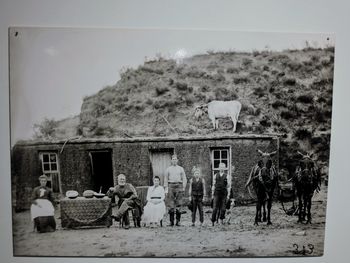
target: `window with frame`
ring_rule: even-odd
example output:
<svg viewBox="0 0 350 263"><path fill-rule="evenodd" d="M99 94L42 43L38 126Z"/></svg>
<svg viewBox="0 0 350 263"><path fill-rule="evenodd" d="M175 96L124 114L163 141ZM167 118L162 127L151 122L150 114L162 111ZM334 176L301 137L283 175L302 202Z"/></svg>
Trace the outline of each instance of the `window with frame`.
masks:
<svg viewBox="0 0 350 263"><path fill-rule="evenodd" d="M42 173L46 175L48 179L47 186L47 187L51 188L54 193L60 193L60 176L58 162L58 158L57 153L51 152L42 152L44 153L40 153L40 157L42 168Z"/></svg>
<svg viewBox="0 0 350 263"><path fill-rule="evenodd" d="M225 172L228 174L230 174L231 167L230 156L230 148L228 147L224 147L226 148L215 148L211 149L211 160L212 172L212 176L214 176L214 174L219 172L219 165L220 163L224 163L226 165Z"/></svg>

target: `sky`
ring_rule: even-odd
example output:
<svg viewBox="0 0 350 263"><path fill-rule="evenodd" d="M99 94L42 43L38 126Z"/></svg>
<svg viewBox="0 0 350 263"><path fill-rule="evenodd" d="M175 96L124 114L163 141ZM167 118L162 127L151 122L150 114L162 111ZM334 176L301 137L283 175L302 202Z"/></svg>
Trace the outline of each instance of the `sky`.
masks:
<svg viewBox="0 0 350 263"><path fill-rule="evenodd" d="M335 46L334 35L323 33L312 34L247 32L167 29L136 29L40 28L24 28L11 28L9 32L10 45L10 74L11 146L19 139L30 139L33 135L33 125L40 122L45 118L53 118L57 120L73 116L79 114L84 96L91 95L109 85L114 85L119 79L119 72L126 68L131 67L135 68L146 60L155 57L159 54L167 58L174 58L180 61L184 57L211 51L241 51L299 49L306 47L306 41L313 47Z"/></svg>

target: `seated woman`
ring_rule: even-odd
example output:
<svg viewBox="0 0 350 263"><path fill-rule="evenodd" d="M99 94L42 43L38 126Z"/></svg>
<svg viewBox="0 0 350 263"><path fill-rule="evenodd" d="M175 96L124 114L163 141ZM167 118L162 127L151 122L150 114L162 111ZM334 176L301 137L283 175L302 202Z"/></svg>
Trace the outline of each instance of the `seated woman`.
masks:
<svg viewBox="0 0 350 263"><path fill-rule="evenodd" d="M153 180L154 185L149 187L147 193L147 203L145 207L144 208L144 213L142 217L142 222L147 225L152 226L156 226L160 223L164 216L166 212L165 202L164 204L165 194L164 189L160 184L160 178L156 175Z"/></svg>
<svg viewBox="0 0 350 263"><path fill-rule="evenodd" d="M32 196L31 217L34 222L34 228L36 228L38 232L42 233L45 232L51 232L56 230L56 223L54 217L54 200L53 195L51 189L46 186L47 182L47 178L46 175L39 176L40 186L34 188Z"/></svg>

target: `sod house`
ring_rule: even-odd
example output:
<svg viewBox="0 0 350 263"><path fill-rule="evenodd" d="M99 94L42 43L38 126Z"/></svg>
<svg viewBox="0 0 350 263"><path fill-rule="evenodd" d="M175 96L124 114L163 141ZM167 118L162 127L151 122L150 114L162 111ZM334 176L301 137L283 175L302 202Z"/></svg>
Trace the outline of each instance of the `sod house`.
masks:
<svg viewBox="0 0 350 263"><path fill-rule="evenodd" d="M171 155L177 153L179 163L184 169L188 180L192 175L193 166L199 167L206 182L208 194L212 183L212 176L217 171L220 161L227 165L227 172L232 174L232 185L234 197L237 201L243 201L251 198L244 186L248 178L251 168L257 163L259 156L256 150L269 151L279 151L279 137L272 135L248 135L216 136L168 137L113 139L83 139L67 141L33 142L35 141L19 142L12 148L12 182L13 204L15 210L19 211L30 207L32 190L39 184L38 179L39 175L45 174L49 177L48 185L54 192L57 199L62 198L67 190L77 190L81 196L84 190L90 189L105 192L116 183L116 176L121 173L125 174L128 182L136 186L146 186L151 184L153 176L159 175L163 184L163 174L166 168L170 165ZM278 170L279 153L272 158Z"/></svg>

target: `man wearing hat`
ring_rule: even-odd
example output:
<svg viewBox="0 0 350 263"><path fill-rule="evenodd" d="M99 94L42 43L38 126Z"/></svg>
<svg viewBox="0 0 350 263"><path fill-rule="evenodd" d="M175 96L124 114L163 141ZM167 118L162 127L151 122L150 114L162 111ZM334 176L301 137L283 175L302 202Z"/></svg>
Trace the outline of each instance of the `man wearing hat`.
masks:
<svg viewBox="0 0 350 263"><path fill-rule="evenodd" d="M187 180L186 175L184 170L182 166L177 165L178 161L177 155L173 154L171 161L171 166L166 169L164 177L164 184L165 192L167 196L167 204L169 211L170 222L170 226L174 226L174 217L176 212L176 226L180 226L181 213L180 209L183 202L184 192L186 188Z"/></svg>
<svg viewBox="0 0 350 263"><path fill-rule="evenodd" d="M220 218L220 223L223 224L223 220L225 217L226 203L229 198L229 197L231 190L231 175L225 172L226 168L226 167L225 163L220 163L219 166L219 172L213 175L212 189L213 207L212 218L211 220L213 227L218 218Z"/></svg>
<svg viewBox="0 0 350 263"><path fill-rule="evenodd" d="M47 176L43 174L39 178L40 186L34 188L32 195L31 216L34 223L34 227L40 232L48 232L55 231L56 227L56 223L54 217L54 200L52 190L46 186L48 180Z"/></svg>

